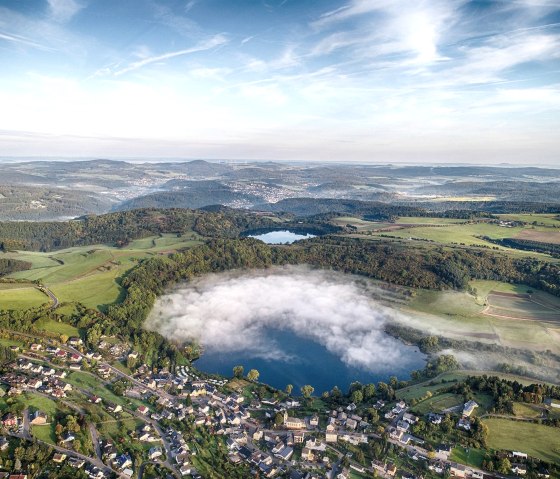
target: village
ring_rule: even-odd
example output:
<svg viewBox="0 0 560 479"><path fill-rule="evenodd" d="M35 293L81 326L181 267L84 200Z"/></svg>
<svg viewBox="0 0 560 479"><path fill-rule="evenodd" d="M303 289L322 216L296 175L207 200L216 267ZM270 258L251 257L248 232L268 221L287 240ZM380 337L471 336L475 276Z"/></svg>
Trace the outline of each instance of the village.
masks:
<svg viewBox="0 0 560 479"><path fill-rule="evenodd" d="M80 338L69 338L65 344L32 342L28 348L11 347L17 358L0 374L1 392L13 406L19 396L33 397L32 406L3 411L0 453L8 450L10 440L18 439L37 442L53 448L52 466L79 469L90 479L160 477L204 477L204 471L197 469L198 455L204 452L196 438L201 435L210 438L231 466L245 466L253 477L304 479L345 479L376 476L386 478L453 477L466 478L501 477L450 460L451 444L442 444L433 451L424 447L424 439L413 434L413 426L422 420L436 426L452 418L456 430L470 431L471 417L479 404L472 400L446 416L430 412L423 419L413 414L405 401L386 401L378 398L369 410L375 409L379 418L374 424L368 421L363 408L352 402L334 409L309 412L309 400L288 395L260 397L254 388L236 387L241 381L207 376L188 366L180 366L174 373L166 369L152 370L142 363L135 366L138 354L125 345L101 343L98 351L85 350ZM400 460L373 460L364 465L362 450L372 444L378 444L390 449ZM511 478L527 474L527 454L510 450ZM96 424L119 423L128 424L126 432L100 429ZM0 472L0 478L20 479L33 477L21 471ZM40 407L44 403L62 407L67 414L45 410ZM119 361L133 367L131 374L118 367ZM144 471L157 467L155 475L150 476ZM544 469L538 476L546 479L550 475Z"/></svg>

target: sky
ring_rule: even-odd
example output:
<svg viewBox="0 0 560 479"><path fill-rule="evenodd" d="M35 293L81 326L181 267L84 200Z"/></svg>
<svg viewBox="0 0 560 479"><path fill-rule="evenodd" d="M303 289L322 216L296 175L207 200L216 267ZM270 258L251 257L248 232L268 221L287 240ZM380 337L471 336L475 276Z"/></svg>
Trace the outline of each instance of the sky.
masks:
<svg viewBox="0 0 560 479"><path fill-rule="evenodd" d="M503 162L538 165L560 165L560 0L144 0L0 0L0 155L5 156L299 160L351 162L468 163L496 164Z"/></svg>

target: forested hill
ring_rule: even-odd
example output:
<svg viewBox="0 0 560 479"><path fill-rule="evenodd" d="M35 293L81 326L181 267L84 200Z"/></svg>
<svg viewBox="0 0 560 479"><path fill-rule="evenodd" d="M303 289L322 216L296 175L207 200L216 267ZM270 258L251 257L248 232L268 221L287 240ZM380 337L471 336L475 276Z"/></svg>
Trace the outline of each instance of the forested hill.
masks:
<svg viewBox="0 0 560 479"><path fill-rule="evenodd" d="M391 204L382 202L347 199L313 198L288 198L275 203L261 204L254 207L255 210L279 213L288 213L303 217L308 216L314 216L328 213L345 215L360 216L370 220L383 221L389 221L401 216L411 216L422 217L431 216L467 219L505 213L560 213L560 207L558 203L552 202L547 203L496 201L449 201L433 202L414 200L409 200Z"/></svg>
<svg viewBox="0 0 560 479"><path fill-rule="evenodd" d="M96 244L111 244L119 246L125 245L132 240L163 233L173 233L182 234L193 230L205 236L219 236L232 237L237 236L246 229L265 227L274 223L268 218L246 212L230 211L204 212L185 209L142 209L95 216L89 216L66 222L0 222L0 250L21 250L50 251L75 246L82 246Z"/></svg>

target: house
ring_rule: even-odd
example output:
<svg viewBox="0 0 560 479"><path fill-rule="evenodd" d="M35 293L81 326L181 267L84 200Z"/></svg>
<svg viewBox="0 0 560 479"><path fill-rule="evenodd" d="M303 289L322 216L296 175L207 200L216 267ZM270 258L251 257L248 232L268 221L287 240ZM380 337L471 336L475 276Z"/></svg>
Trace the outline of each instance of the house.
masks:
<svg viewBox="0 0 560 479"><path fill-rule="evenodd" d="M305 426L305 421L299 418L291 417L288 416L287 411L284 411L284 426L289 429L305 429L306 425Z"/></svg>
<svg viewBox="0 0 560 479"><path fill-rule="evenodd" d="M89 398L89 402L93 403L94 404L100 404L102 402L102 398L98 396L94 395Z"/></svg>
<svg viewBox="0 0 560 479"><path fill-rule="evenodd" d="M63 350L59 350L55 353L55 357L62 360L67 358L67 352Z"/></svg>
<svg viewBox="0 0 560 479"><path fill-rule="evenodd" d="M83 344L83 342L81 338L77 337L70 337L68 340L68 344L70 344L72 346L78 346L82 344Z"/></svg>
<svg viewBox="0 0 560 479"><path fill-rule="evenodd" d="M527 473L527 469L525 465L517 463L513 463L512 466L511 470L514 474L519 475L524 475Z"/></svg>
<svg viewBox="0 0 560 479"><path fill-rule="evenodd" d="M437 425L441 424L443 418L440 414L430 413L428 415L428 419L432 424Z"/></svg>
<svg viewBox="0 0 560 479"><path fill-rule="evenodd" d="M69 358L69 361L75 363L77 363L81 361L82 360L82 356L78 354L74 353L72 353Z"/></svg>
<svg viewBox="0 0 560 479"><path fill-rule="evenodd" d="M546 398L544 401L545 405L547 405L553 408L560 408L560 400L556 400L552 398Z"/></svg>
<svg viewBox="0 0 560 479"><path fill-rule="evenodd" d="M461 417L463 418L460 418L457 424L457 428L461 428L467 431L470 431L471 427L471 424L469 419L465 417Z"/></svg>
<svg viewBox="0 0 560 479"><path fill-rule="evenodd" d="M310 426L315 427L317 427L319 424L319 416L316 414L314 414L310 419L309 424L310 422Z"/></svg>
<svg viewBox="0 0 560 479"><path fill-rule="evenodd" d="M294 451L292 447L288 446L284 447L274 455L281 460L289 461L292 456Z"/></svg>
<svg viewBox="0 0 560 479"><path fill-rule="evenodd" d="M3 436L1 436L0 439L0 451L4 451L8 449L9 447L9 442L7 438Z"/></svg>
<svg viewBox="0 0 560 479"><path fill-rule="evenodd" d="M512 451L511 454L512 457L515 458L527 459L528 457L529 456L525 453L520 452L516 451Z"/></svg>
<svg viewBox="0 0 560 479"><path fill-rule="evenodd" d="M62 443L66 443L71 442L75 440L75 436L70 432L66 432L63 436L61 441Z"/></svg>
<svg viewBox="0 0 560 479"><path fill-rule="evenodd" d="M55 453L52 460L54 462L59 464L65 461L67 457L67 455L62 453Z"/></svg>
<svg viewBox="0 0 560 479"><path fill-rule="evenodd" d="M398 421L397 424L397 429L400 431L404 432L408 432L408 431L410 427L410 423L403 420L404 421Z"/></svg>
<svg viewBox="0 0 560 479"><path fill-rule="evenodd" d="M355 430L357 426L357 422L353 419L347 419L345 424L347 429Z"/></svg>
<svg viewBox="0 0 560 479"><path fill-rule="evenodd" d="M302 430L301 432L294 432L293 436L293 440L295 444L303 443L304 442L305 434Z"/></svg>
<svg viewBox="0 0 560 479"><path fill-rule="evenodd" d="M121 454L116 457L114 461L117 467L121 470L128 468L133 465L132 464L132 460L130 456L126 454Z"/></svg>
<svg viewBox="0 0 560 479"><path fill-rule="evenodd" d="M31 389L39 389L42 385L42 381L39 379L30 379L27 385L28 388Z"/></svg>
<svg viewBox="0 0 560 479"><path fill-rule="evenodd" d="M37 410L31 416L30 424L35 425L43 425L47 423L47 414L41 411Z"/></svg>
<svg viewBox="0 0 560 479"><path fill-rule="evenodd" d="M327 443L336 443L338 439L337 434L335 433L331 433L327 432L326 434L326 438L325 439Z"/></svg>
<svg viewBox="0 0 560 479"><path fill-rule="evenodd" d="M439 453L446 454L450 454L452 449L450 445L441 444L436 448L436 452Z"/></svg>
<svg viewBox="0 0 560 479"><path fill-rule="evenodd" d="M14 414L10 413L6 413L2 418L2 425L5 427L12 427L17 426L18 422L17 418Z"/></svg>
<svg viewBox="0 0 560 479"><path fill-rule="evenodd" d="M107 403L107 409L109 413L117 413L122 412L123 409L121 405L119 404L111 403Z"/></svg>
<svg viewBox="0 0 560 479"><path fill-rule="evenodd" d="M42 345L37 343L33 343L30 347L30 350L36 352L41 350L42 349Z"/></svg>
<svg viewBox="0 0 560 479"><path fill-rule="evenodd" d="M474 409L478 407L478 405L475 401L471 400L468 401L468 402L464 404L462 415L466 417L470 417L470 416L474 411Z"/></svg>
<svg viewBox="0 0 560 479"><path fill-rule="evenodd" d="M465 478L466 476L466 466L460 464L452 463L450 466L449 472L451 477Z"/></svg>
<svg viewBox="0 0 560 479"><path fill-rule="evenodd" d="M418 417L410 413L405 413L403 416L403 420L407 422L412 425L417 423L419 419Z"/></svg>
<svg viewBox="0 0 560 479"><path fill-rule="evenodd" d="M142 405L137 408L137 412L138 412L143 415L147 415L149 412L149 408L143 405Z"/></svg>
<svg viewBox="0 0 560 479"><path fill-rule="evenodd" d="M157 459L163 455L162 449L159 447L151 447L148 452L148 455L151 461L152 460Z"/></svg>
<svg viewBox="0 0 560 479"><path fill-rule="evenodd" d="M85 460L79 458L71 457L70 457L68 461L69 466L70 466L77 469L81 469L85 464Z"/></svg>
<svg viewBox="0 0 560 479"><path fill-rule="evenodd" d="M313 452L310 448L306 447L304 447L301 454L301 458L307 461L313 461L315 457Z"/></svg>

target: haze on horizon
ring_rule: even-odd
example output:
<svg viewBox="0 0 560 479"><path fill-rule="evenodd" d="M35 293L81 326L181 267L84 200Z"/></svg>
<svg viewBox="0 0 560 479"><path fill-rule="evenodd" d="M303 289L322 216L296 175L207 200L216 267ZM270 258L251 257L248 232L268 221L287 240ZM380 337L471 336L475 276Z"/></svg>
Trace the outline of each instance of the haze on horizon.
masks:
<svg viewBox="0 0 560 479"><path fill-rule="evenodd" d="M560 0L436 0L411 2L403 0L127 0L30 0L23 2L0 0L0 150L4 156L165 157L183 158L401 162L500 163L557 165L560 147Z"/></svg>

